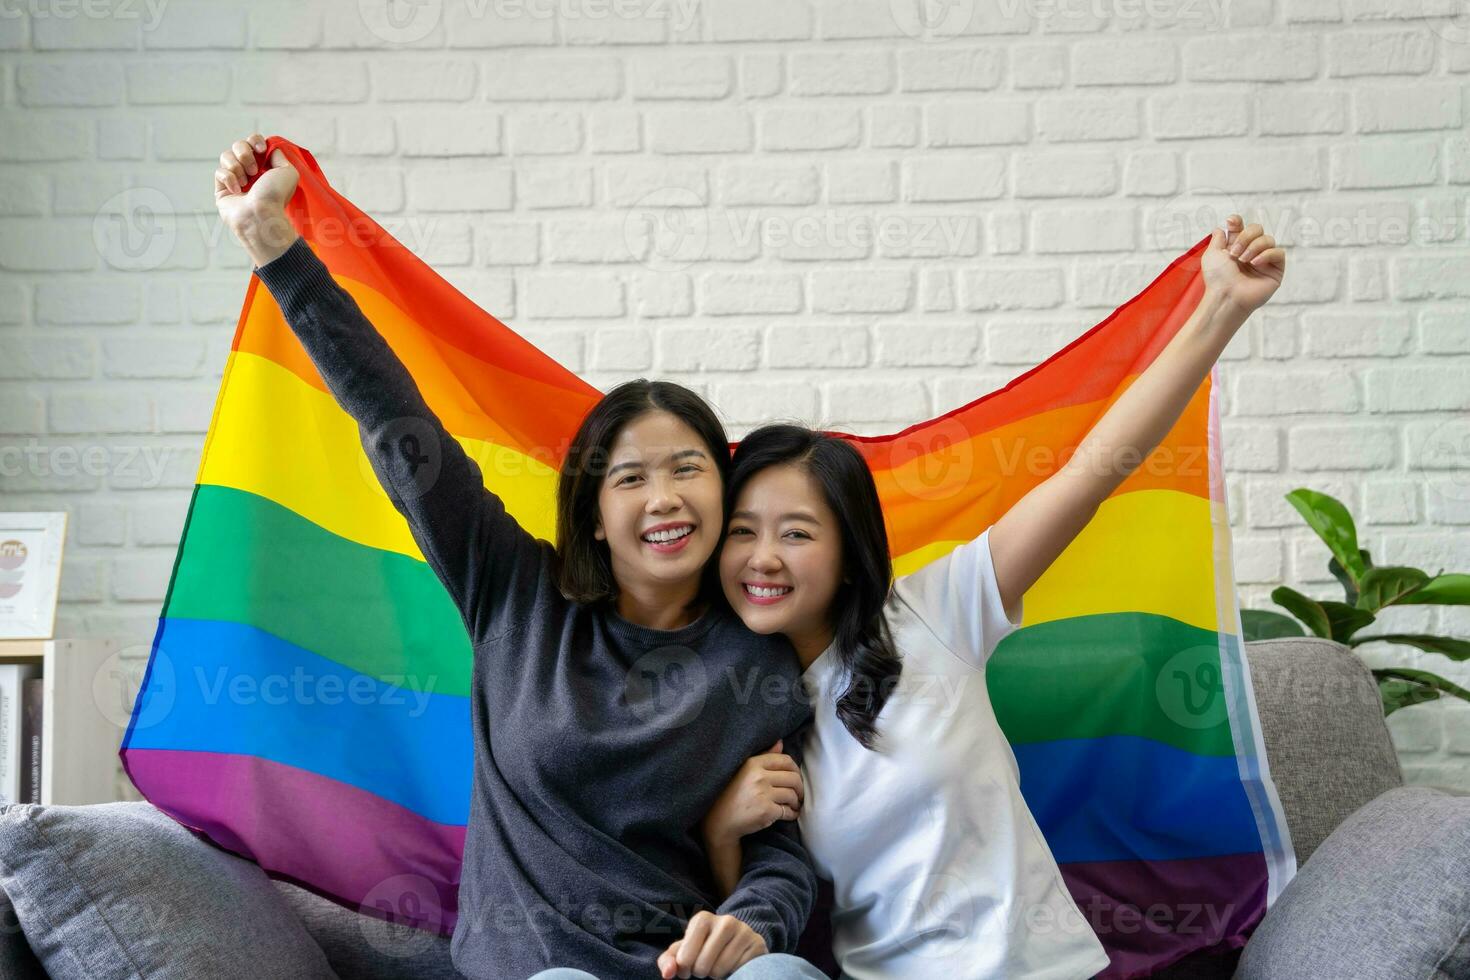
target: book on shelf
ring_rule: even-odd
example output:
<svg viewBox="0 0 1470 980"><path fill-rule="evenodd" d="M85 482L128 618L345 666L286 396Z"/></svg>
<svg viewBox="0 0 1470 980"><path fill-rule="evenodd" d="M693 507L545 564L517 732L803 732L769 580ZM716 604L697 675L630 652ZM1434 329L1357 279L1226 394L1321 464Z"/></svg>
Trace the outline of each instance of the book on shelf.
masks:
<svg viewBox="0 0 1470 980"><path fill-rule="evenodd" d="M44 707L44 678L34 677L24 681L21 709L22 713L21 729L24 764L24 790L21 795L21 803L40 803L42 799L42 767L41 762Z"/></svg>
<svg viewBox="0 0 1470 980"><path fill-rule="evenodd" d="M22 732L24 720L24 697L28 681L41 679L41 665L37 663L0 664L0 803L29 802L23 798L29 788L29 747Z"/></svg>

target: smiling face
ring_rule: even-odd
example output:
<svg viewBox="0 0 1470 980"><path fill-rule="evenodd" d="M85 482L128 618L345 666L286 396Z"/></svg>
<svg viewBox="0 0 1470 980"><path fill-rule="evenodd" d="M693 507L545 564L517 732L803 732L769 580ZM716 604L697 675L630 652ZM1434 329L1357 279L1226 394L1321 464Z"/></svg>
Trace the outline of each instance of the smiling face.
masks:
<svg viewBox="0 0 1470 980"><path fill-rule="evenodd" d="M733 507L720 558L720 580L729 604L752 631L762 634L784 633L808 663L832 641L832 604L843 578L842 536L839 521L817 482L797 463L782 463L757 472L743 487Z"/></svg>
<svg viewBox="0 0 1470 980"><path fill-rule="evenodd" d="M722 526L723 481L709 448L694 429L669 412L651 409L625 425L610 444L606 471L598 489L599 517L594 537L607 543L612 573L620 589L651 596L670 591L697 591L702 570L718 543Z"/></svg>

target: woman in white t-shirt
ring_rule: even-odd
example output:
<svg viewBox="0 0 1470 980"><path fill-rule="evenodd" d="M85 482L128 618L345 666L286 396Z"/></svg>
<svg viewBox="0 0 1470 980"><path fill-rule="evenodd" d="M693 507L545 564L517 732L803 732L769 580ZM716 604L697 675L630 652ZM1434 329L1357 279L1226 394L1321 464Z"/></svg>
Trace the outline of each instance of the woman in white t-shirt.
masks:
<svg viewBox="0 0 1470 980"><path fill-rule="evenodd" d="M1061 470L1028 492L977 538L895 582L878 497L870 470L850 443L797 426L768 426L747 436L735 455L720 573L726 597L747 626L759 633L784 633L796 647L815 706L814 720L796 749L801 766L775 747L749 760L706 817L702 826L716 879L726 888L739 877L741 837L781 819L796 819L819 872L833 884L832 950L845 978L852 980L907 980L911 978L1064 980L1094 976L1110 959L1068 891L1050 850L1020 792L1018 767L989 701L984 669L998 642L1022 624L1023 594L1075 538L1103 502L1164 438L1245 318L1272 296L1284 273L1284 253L1260 227L1232 214L1201 256L1204 296L1179 332L1094 426Z"/></svg>

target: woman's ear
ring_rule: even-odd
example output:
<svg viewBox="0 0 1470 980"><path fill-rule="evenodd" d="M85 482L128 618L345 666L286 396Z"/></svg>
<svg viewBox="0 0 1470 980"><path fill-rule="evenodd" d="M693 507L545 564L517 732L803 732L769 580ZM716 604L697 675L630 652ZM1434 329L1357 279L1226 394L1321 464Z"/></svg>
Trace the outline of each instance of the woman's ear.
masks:
<svg viewBox="0 0 1470 980"><path fill-rule="evenodd" d="M601 521L599 517L594 530L594 539L601 541L606 541L606 534Z"/></svg>

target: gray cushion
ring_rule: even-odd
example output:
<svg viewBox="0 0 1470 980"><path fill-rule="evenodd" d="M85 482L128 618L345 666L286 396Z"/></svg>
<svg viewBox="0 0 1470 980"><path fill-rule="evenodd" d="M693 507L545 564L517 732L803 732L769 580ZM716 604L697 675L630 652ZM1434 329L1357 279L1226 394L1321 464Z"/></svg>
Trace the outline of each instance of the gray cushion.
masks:
<svg viewBox="0 0 1470 980"><path fill-rule="evenodd" d="M8 980L47 980L44 969L30 948L8 895L0 890L0 976Z"/></svg>
<svg viewBox="0 0 1470 980"><path fill-rule="evenodd" d="M1236 980L1276 980L1293 977L1351 977L1355 980L1453 980L1470 976L1470 798L1445 794L1428 787L1404 787L1388 791L1343 822L1290 882L1256 931L1243 953Z"/></svg>
<svg viewBox="0 0 1470 980"><path fill-rule="evenodd" d="M451 961L449 937L403 925L394 925L379 918L350 909L288 882L274 881L278 891L326 955L331 966L340 976L354 980L398 980L409 977L419 980L461 980Z"/></svg>
<svg viewBox="0 0 1470 980"><path fill-rule="evenodd" d="M259 867L205 842L148 802L128 802L77 806L11 804L0 807L0 885L12 901L29 944L53 980L169 980L173 978L278 978L336 980L324 955Z"/></svg>
<svg viewBox="0 0 1470 980"><path fill-rule="evenodd" d="M1367 665L1347 646L1318 638L1291 638L1249 642L1246 648L1269 767L1278 792L1299 867L1307 861L1321 842L1348 816L1389 789L1403 785L1403 777L1383 715L1377 685Z"/></svg>

